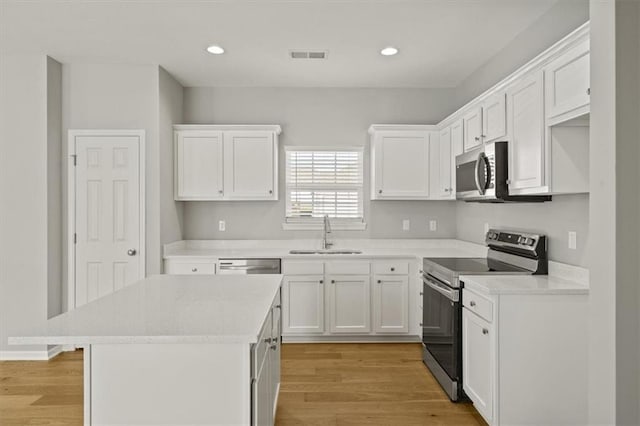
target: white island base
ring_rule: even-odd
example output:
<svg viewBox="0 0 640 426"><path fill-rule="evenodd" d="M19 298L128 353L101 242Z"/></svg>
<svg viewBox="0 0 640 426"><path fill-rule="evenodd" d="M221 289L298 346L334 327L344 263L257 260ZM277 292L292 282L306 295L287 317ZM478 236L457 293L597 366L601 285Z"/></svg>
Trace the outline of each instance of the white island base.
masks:
<svg viewBox="0 0 640 426"><path fill-rule="evenodd" d="M27 335L9 338L9 342L15 344L64 344L84 347L84 425L273 425L280 382L281 309L280 294L281 275L243 276L164 276L148 278L103 298L51 319Z"/></svg>

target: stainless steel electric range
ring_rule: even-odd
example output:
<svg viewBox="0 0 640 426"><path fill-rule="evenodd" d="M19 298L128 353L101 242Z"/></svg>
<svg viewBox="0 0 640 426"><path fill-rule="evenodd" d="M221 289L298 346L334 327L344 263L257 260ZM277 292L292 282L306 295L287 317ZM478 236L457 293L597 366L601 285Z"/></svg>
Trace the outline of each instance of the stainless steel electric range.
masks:
<svg viewBox="0 0 640 426"><path fill-rule="evenodd" d="M487 258L423 258L423 312L422 329L423 361L439 382L452 401L466 399L462 387L462 331L461 327L462 313L461 290L465 284L459 280L459 275L547 274L547 238L543 235L493 230L487 232L485 239L486 244L489 248Z"/></svg>

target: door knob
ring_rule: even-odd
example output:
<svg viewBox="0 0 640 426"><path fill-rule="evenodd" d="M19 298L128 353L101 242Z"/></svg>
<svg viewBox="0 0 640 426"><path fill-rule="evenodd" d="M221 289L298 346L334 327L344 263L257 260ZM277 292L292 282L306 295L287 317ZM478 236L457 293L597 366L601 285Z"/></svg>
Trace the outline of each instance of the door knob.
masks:
<svg viewBox="0 0 640 426"><path fill-rule="evenodd" d="M136 249L129 249L127 252L128 255L131 256L135 256L137 252Z"/></svg>

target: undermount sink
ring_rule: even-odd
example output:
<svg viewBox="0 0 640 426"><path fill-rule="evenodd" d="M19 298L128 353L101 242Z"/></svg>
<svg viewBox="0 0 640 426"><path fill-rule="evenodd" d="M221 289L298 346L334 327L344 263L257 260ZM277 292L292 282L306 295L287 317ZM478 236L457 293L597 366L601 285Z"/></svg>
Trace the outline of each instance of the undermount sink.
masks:
<svg viewBox="0 0 640 426"><path fill-rule="evenodd" d="M363 252L358 250L337 249L333 249L319 250L314 249L310 250L290 250L289 254L323 254L327 255L348 254L360 254Z"/></svg>

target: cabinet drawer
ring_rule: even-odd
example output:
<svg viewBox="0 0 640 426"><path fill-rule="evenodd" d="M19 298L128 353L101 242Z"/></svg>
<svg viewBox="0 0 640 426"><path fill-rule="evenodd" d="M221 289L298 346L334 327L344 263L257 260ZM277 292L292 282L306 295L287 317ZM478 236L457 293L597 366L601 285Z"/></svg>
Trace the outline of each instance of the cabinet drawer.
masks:
<svg viewBox="0 0 640 426"><path fill-rule="evenodd" d="M493 302L485 297L479 294L465 288L462 292L463 294L463 306L467 308L478 315L482 318L491 323L493 319Z"/></svg>
<svg viewBox="0 0 640 426"><path fill-rule="evenodd" d="M324 275L324 264L321 262L302 262L284 261L282 265L282 273L286 275Z"/></svg>
<svg viewBox="0 0 640 426"><path fill-rule="evenodd" d="M348 261L349 262L341 261L327 261L326 264L326 270L327 274L336 275L370 275L370 262Z"/></svg>
<svg viewBox="0 0 640 426"><path fill-rule="evenodd" d="M178 262L170 261L165 264L165 274L180 275L215 274L215 262L212 261L208 262Z"/></svg>
<svg viewBox="0 0 640 426"><path fill-rule="evenodd" d="M384 262L378 262L374 263L374 273L387 275L391 274L396 275L407 275L409 272L409 263L405 261L386 261Z"/></svg>

